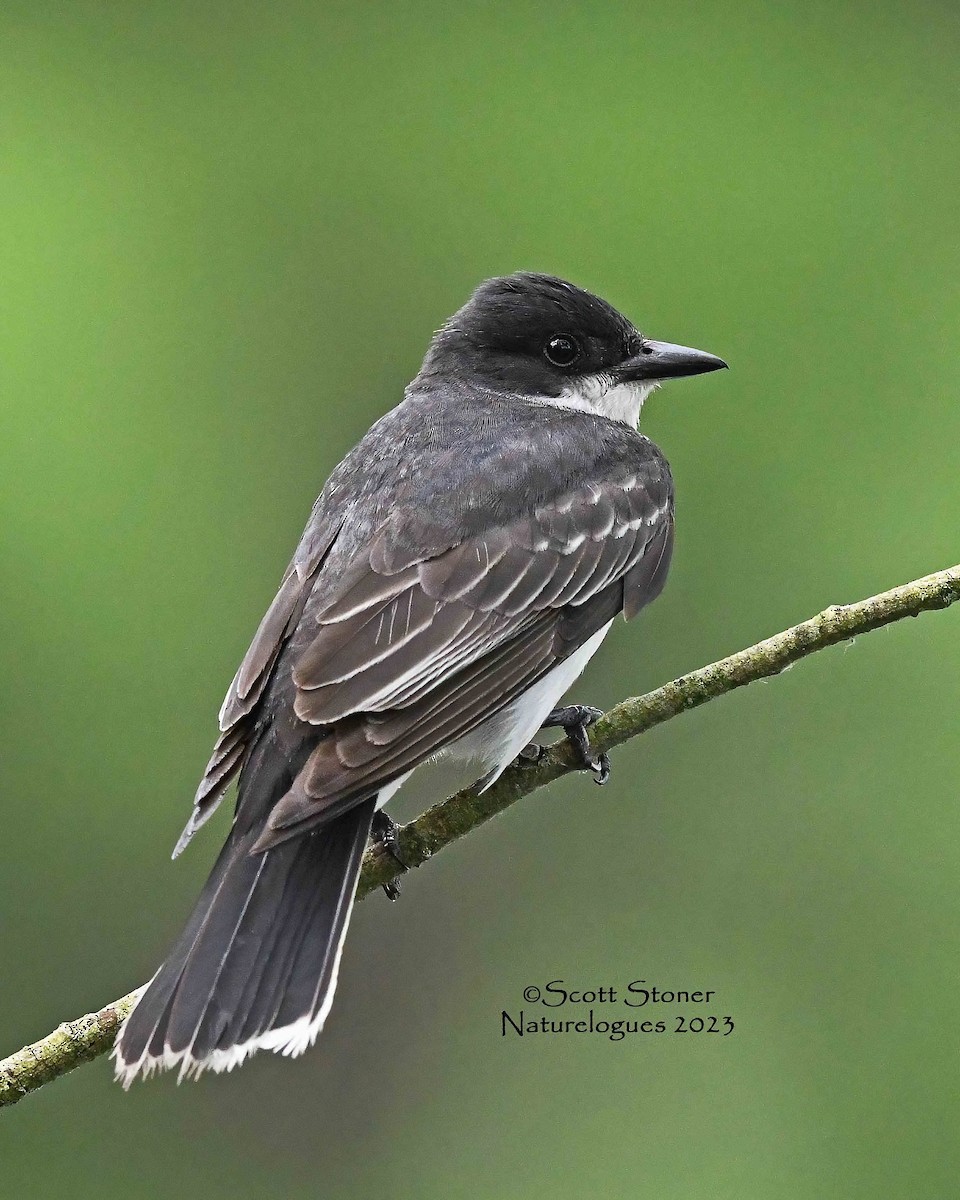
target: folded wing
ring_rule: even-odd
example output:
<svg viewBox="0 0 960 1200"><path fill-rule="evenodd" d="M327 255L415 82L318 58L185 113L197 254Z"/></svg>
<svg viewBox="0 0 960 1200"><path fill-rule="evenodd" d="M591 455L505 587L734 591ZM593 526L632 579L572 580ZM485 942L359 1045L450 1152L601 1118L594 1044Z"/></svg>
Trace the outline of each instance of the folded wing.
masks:
<svg viewBox="0 0 960 1200"><path fill-rule="evenodd" d="M366 547L332 578L323 563L335 536L306 562L293 563L230 689L222 710L222 733L197 795L197 806L182 843L208 815L243 761L257 707L283 648L291 638L297 650L292 666L295 716L314 731L314 745L286 795L275 806L256 848L261 850L328 821L480 725L576 649L620 611L631 617L663 588L672 542L673 519L669 478L655 459L648 470L630 471L568 491L527 515L497 524L447 546L435 546L414 527L384 522Z"/></svg>

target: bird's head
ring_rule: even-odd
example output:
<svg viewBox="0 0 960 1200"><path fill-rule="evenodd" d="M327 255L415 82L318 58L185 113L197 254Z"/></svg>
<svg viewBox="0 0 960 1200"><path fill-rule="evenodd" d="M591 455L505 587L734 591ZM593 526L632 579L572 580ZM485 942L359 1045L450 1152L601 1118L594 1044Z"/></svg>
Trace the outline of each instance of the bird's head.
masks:
<svg viewBox="0 0 960 1200"><path fill-rule="evenodd" d="M521 272L483 282L463 307L450 318L434 338L418 378L455 377L498 391L538 398L567 407L580 408L635 424L645 396L663 380L725 368L724 360L703 351L645 338L628 319L600 298L564 280L544 274Z"/></svg>

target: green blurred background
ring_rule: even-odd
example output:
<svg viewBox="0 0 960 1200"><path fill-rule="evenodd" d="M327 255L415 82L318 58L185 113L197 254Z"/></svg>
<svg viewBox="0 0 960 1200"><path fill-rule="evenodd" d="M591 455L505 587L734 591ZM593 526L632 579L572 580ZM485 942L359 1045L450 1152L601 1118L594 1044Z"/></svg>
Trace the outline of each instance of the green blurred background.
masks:
<svg viewBox="0 0 960 1200"><path fill-rule="evenodd" d="M216 710L327 473L414 373L431 332L483 277L523 267L560 273L602 293L656 337L699 345L730 360L728 374L669 386L649 403L642 427L666 449L678 481L678 554L664 600L609 640L575 695L598 705L643 690L816 612L953 563L958 557L958 19L956 5L928 2L440 5L6 3L0 16L0 426L3 837L0 846L0 1052L8 1052L148 978L182 920L213 858L226 815L175 865L168 858L214 736ZM0 1195L15 1197L629 1197L942 1197L956 1194L960 1108L960 746L960 612L895 625L678 720L619 751L607 790L578 778L533 797L408 880L400 905L373 896L356 911L335 1010L315 1051L295 1063L264 1054L237 1073L177 1089L168 1078L122 1094L101 1059L0 1116ZM560 977L581 986L629 982L712 988L738 1026L732 1037L501 1039L499 1010L519 1007L522 987ZM426 779L398 805L408 816L443 785Z"/></svg>

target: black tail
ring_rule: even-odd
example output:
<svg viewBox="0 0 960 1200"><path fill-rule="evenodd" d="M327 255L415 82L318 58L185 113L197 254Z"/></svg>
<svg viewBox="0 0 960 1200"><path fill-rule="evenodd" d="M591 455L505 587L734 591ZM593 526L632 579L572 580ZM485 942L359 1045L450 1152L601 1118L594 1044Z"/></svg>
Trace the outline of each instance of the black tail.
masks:
<svg viewBox="0 0 960 1200"><path fill-rule="evenodd" d="M315 833L302 836L260 854L249 854L260 830L230 835L190 918L170 956L147 987L120 1032L114 1052L117 1076L127 1087L138 1074L180 1066L180 1077L231 1069L260 1048L295 1056L309 1047L321 1029L333 998L341 952L376 801L369 799Z"/></svg>

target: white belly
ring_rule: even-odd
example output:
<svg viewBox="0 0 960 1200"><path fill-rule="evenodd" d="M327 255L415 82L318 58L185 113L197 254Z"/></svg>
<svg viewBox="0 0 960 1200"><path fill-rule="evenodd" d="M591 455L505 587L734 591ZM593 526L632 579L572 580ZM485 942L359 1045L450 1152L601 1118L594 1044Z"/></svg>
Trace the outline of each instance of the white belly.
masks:
<svg viewBox="0 0 960 1200"><path fill-rule="evenodd" d="M482 770L491 772L484 785L484 790L492 784L527 744L532 741L549 713L583 671L612 625L611 620L577 650L509 705L470 733L454 742L442 752L458 759L478 763ZM378 795L376 808L382 808L411 775L411 770L382 789Z"/></svg>
<svg viewBox="0 0 960 1200"><path fill-rule="evenodd" d="M609 630L611 620L577 650L503 710L449 747L449 754L457 758L476 761L491 772L484 790L491 785L534 737L548 715L582 672Z"/></svg>

